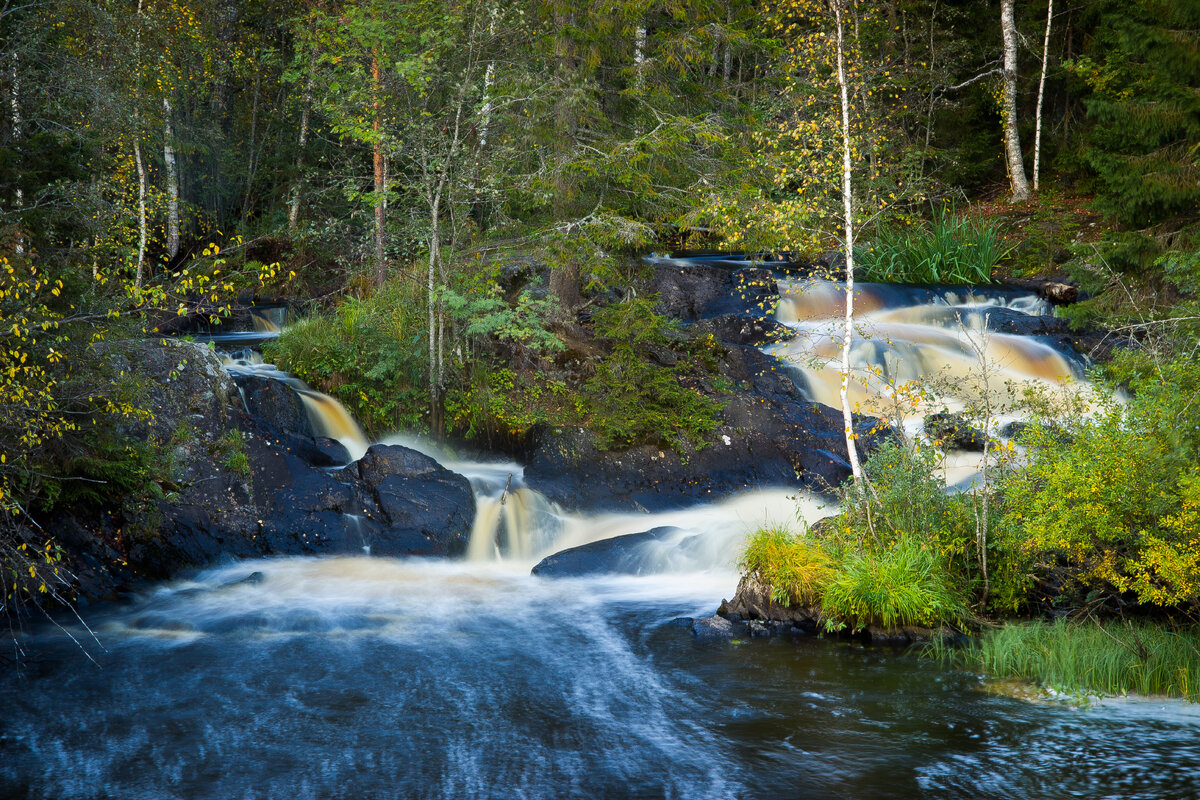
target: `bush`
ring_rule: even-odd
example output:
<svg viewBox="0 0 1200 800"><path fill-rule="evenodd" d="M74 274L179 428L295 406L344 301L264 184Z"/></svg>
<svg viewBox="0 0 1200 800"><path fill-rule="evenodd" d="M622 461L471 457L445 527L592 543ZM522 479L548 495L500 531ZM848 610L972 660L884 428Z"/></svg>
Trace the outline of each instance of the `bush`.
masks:
<svg viewBox="0 0 1200 800"><path fill-rule="evenodd" d="M997 676L1028 679L1050 687L1110 694L1170 695L1200 703L1200 634L1194 630L1178 631L1152 625L1075 623L1060 620L1053 623L1039 622L1011 624L986 634L976 643L949 656L959 664Z"/></svg>
<svg viewBox="0 0 1200 800"><path fill-rule="evenodd" d="M944 208L934 212L931 224L906 228L882 226L870 246L855 249L857 279L865 281L900 283L952 284L975 284L991 282L991 270L1007 252L1002 246L1002 238L995 226L987 222L950 214Z"/></svg>
<svg viewBox="0 0 1200 800"><path fill-rule="evenodd" d="M828 628L836 629L849 625L856 630L871 626L892 629L908 626L932 626L955 623L964 616L966 609L958 593L951 588L952 575L935 547L913 535L902 535L887 548L871 548L849 552L822 596L822 610Z"/></svg>
<svg viewBox="0 0 1200 800"><path fill-rule="evenodd" d="M660 444L678 449L708 445L707 437L716 427L721 403L684 384L688 379L706 376L712 365L704 363L712 357L713 340L687 340L670 320L654 312L654 302L647 299L634 299L615 304L597 312L594 318L597 335L610 342L612 350L597 364L596 373L585 384L582 392L586 401L586 425L599 436L604 446L615 449L646 443ZM660 362L674 362L673 367L650 361L656 356Z"/></svg>
<svg viewBox="0 0 1200 800"><path fill-rule="evenodd" d="M1045 419L1030 427L1021 439L1028 449L1028 467L1010 476L1003 485L1005 515L1011 523L1005 544L1020 561L1026 588L1053 587L1055 594L1047 598L1067 606L1114 603L1124 595L1146 605L1195 607L1200 605L1200 408L1200 368L1191 357L1156 363L1143 356L1125 356L1112 367L1113 375L1126 381L1134 394L1127 404L1112 401L1097 417L1068 421Z"/></svg>
<svg viewBox="0 0 1200 800"><path fill-rule="evenodd" d="M424 301L418 287L396 280L363 299L349 298L334 310L303 319L285 329L279 338L264 344L264 356L316 388L339 399L370 434L378 434L421 427L427 406L428 376L427 324L423 313Z"/></svg>
<svg viewBox="0 0 1200 800"><path fill-rule="evenodd" d="M739 564L742 572L770 589L773 600L783 606L813 607L819 604L825 589L834 575L833 561L817 542L794 533L784 526L769 526L759 529L749 538Z"/></svg>

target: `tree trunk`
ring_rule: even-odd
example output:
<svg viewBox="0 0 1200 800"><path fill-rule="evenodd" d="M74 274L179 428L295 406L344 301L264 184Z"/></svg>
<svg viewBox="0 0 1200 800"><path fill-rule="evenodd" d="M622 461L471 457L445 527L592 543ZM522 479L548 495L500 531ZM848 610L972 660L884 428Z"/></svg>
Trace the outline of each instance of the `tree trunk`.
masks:
<svg viewBox="0 0 1200 800"><path fill-rule="evenodd" d="M167 250L169 259L173 259L177 256L180 246L179 184L175 150L173 145L174 135L172 120L172 108L169 97L163 96L164 122L164 138L163 151L166 174L168 198L167 211Z"/></svg>
<svg viewBox="0 0 1200 800"><path fill-rule="evenodd" d="M10 89L12 136L13 148L16 148L22 132L22 118L20 109L19 66L19 54L14 51L11 56ZM15 189L14 198L14 207L18 210L23 209L23 191L18 182ZM25 251L23 235L18 233L15 249L16 255L23 255Z"/></svg>
<svg viewBox="0 0 1200 800"><path fill-rule="evenodd" d="M634 45L634 87L639 90L643 89L645 84L644 70L645 54L645 50L647 42L647 27L640 23L635 30Z"/></svg>
<svg viewBox="0 0 1200 800"><path fill-rule="evenodd" d="M375 254L376 286L382 286L387 280L387 267L385 257L385 235L386 213L384 202L385 190L384 160L381 123L381 110L379 96L381 85L381 73L378 54L373 54L371 62L373 101L373 160L375 203L374 209L375 227Z"/></svg>
<svg viewBox="0 0 1200 800"><path fill-rule="evenodd" d="M135 125L134 136L134 147L135 163L138 176L138 206L139 238L135 278L135 286L140 289L145 281L144 268L148 234L146 200L146 192L147 188L146 175L141 149L140 134Z"/></svg>
<svg viewBox="0 0 1200 800"><path fill-rule="evenodd" d="M1042 125L1042 115L1045 79L1048 66L1048 51L1050 40L1053 12L1053 0L1049 0L1044 39L1043 55L1037 96L1033 169L1033 189L1036 193L1039 187L1040 144Z"/></svg>
<svg viewBox="0 0 1200 800"><path fill-rule="evenodd" d="M303 167L305 149L309 131L311 108L313 96L313 79L312 66L310 63L310 72L306 82L298 142L298 151L296 164L297 174L293 187L289 204L288 221L289 235L294 236L298 227L302 186L304 181L300 173Z"/></svg>
<svg viewBox="0 0 1200 800"><path fill-rule="evenodd" d="M1001 0L1001 19L1003 43L1003 115L1005 150L1011 189L1011 202L1020 202L1029 198L1029 189L1024 168L1019 138L1017 119L1017 58L1018 36L1014 18L1014 0Z"/></svg>
<svg viewBox="0 0 1200 800"><path fill-rule="evenodd" d="M856 447L852 413L849 401L850 355L853 333L854 248L854 228L852 183L850 109L845 64L843 24L841 0L832 0L837 30L837 70L840 98L843 148L842 191L845 229L846 283L845 323L841 357L841 378L840 393L848 457L855 485L862 486L862 472Z"/></svg>
<svg viewBox="0 0 1200 800"><path fill-rule="evenodd" d="M427 284L429 367L430 431L439 441L442 435L442 401L440 380L441 372L438 357L440 350L438 339L436 281L438 273L438 261L440 257L440 191L435 191L430 204L430 222L429 255Z"/></svg>

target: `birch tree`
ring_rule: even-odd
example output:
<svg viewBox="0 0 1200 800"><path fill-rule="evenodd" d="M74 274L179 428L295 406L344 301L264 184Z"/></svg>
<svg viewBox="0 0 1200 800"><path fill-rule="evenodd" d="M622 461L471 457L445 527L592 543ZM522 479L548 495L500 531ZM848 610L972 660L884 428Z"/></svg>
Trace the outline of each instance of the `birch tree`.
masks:
<svg viewBox="0 0 1200 800"><path fill-rule="evenodd" d="M1001 24L1003 48L1003 71L1002 75L1003 95L1002 113L1005 153L1011 191L1010 202L1019 202L1028 199L1029 191L1019 139L1017 105L1018 49L1018 36L1014 15L1015 0L1001 0Z"/></svg>

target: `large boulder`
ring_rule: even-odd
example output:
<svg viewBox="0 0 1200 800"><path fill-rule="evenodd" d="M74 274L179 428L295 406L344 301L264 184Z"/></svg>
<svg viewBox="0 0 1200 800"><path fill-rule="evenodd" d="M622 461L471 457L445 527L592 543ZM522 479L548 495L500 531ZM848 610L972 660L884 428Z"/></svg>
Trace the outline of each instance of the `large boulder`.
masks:
<svg viewBox="0 0 1200 800"><path fill-rule="evenodd" d="M246 410L261 427L278 434L297 434L311 439L315 434L301 396L288 384L276 378L245 372L233 374Z"/></svg>
<svg viewBox="0 0 1200 800"><path fill-rule="evenodd" d="M645 545L675 537L680 533L680 529L670 526L663 526L643 532L617 536L562 550L545 558L532 568L532 574L556 577L578 576L602 573L629 574L642 574L646 565Z"/></svg>
<svg viewBox="0 0 1200 800"><path fill-rule="evenodd" d="M359 476L376 501L381 515L382 527L371 547L372 553L379 555L425 555L454 556L466 551L476 511L474 496L468 479L443 467L435 460L417 451L397 445L373 445L357 464Z"/></svg>

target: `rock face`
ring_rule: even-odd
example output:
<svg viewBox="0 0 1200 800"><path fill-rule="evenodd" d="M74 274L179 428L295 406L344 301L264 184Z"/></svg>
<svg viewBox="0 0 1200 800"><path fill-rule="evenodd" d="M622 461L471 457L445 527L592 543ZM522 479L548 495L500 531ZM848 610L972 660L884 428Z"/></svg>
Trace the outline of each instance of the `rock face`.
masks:
<svg viewBox="0 0 1200 800"><path fill-rule="evenodd" d="M715 500L753 488L798 487L820 492L831 492L849 476L840 412L807 400L775 360L750 346L728 346L719 366L720 376L739 389L729 393L711 392L726 404L708 447L681 452L649 445L616 452L600 450L595 436L579 428L546 429L541 433L525 471L525 483L570 510L612 509L662 510ZM860 446L870 452L883 437L871 433L876 421L864 418L860 423Z"/></svg>
<svg viewBox="0 0 1200 800"><path fill-rule="evenodd" d="M664 526L643 532L619 536L563 550L545 558L532 568L532 574L557 577L586 575L603 573L626 574L640 574L644 562L639 551L645 543L659 541L678 533L679 528Z"/></svg>
<svg viewBox="0 0 1200 800"><path fill-rule="evenodd" d="M302 403L289 387L277 380L240 375L237 385L209 349L181 341L147 345L142 359L152 374L150 403L155 412L156 426L130 429L130 435L172 443L171 495L146 507L116 516L103 509L76 509L53 520L76 576L81 600L102 597L142 579L163 579L187 567L201 567L221 559L287 555L370 552L377 555L457 556L466 549L476 511L469 481L419 452L398 446L374 445L359 462L350 464L345 448L331 440L312 438Z"/></svg>

